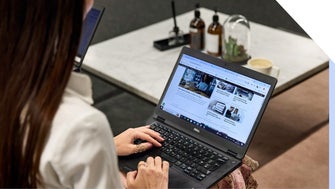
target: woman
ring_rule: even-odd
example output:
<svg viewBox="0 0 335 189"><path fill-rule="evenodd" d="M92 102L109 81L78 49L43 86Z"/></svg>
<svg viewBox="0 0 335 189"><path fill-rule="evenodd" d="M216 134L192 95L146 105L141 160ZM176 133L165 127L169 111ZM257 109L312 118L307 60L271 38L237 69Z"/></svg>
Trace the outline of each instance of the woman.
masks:
<svg viewBox="0 0 335 189"><path fill-rule="evenodd" d="M235 121L240 121L240 117L239 110L238 108L235 108L231 115L232 119Z"/></svg>
<svg viewBox="0 0 335 189"><path fill-rule="evenodd" d="M127 155L149 149L153 146L159 147L163 139L155 132L151 130L146 126L128 130L113 138L106 118L102 113L90 106L92 102L91 93L91 83L88 77L77 73L72 73L74 59L78 47L83 19L93 3L93 0L2 0L0 4L0 126L0 188L34 188L38 187L57 188L167 188L168 178L168 164L159 157L150 157L144 162L140 162L137 171L129 172L124 179L126 183L122 183L118 170L116 155ZM149 141L140 145L136 145L132 142L137 138Z"/></svg>

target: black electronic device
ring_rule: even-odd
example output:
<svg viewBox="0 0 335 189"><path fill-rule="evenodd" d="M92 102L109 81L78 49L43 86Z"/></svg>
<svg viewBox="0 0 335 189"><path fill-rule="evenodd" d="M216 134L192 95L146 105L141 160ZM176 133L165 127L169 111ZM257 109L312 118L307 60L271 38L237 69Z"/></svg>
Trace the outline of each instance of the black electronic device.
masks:
<svg viewBox="0 0 335 189"><path fill-rule="evenodd" d="M89 46L90 45L103 14L105 9L103 6L95 4L87 14L83 23L81 37L79 46L77 54L75 58L74 70L76 71L80 71L80 69Z"/></svg>
<svg viewBox="0 0 335 189"><path fill-rule="evenodd" d="M154 47L161 51L162 51L182 46L187 45L190 43L190 34L188 33L183 35L184 40L183 43L178 43L171 45L169 45L169 38L158 40L154 41Z"/></svg>
<svg viewBox="0 0 335 189"><path fill-rule="evenodd" d="M154 157L159 156L170 163L169 176L169 188L208 188L240 166L254 135L277 82L275 78L238 65L225 62L220 59L187 47L183 47L160 99L151 118L153 120L145 124L151 124L150 128L159 133L165 139L160 148L154 147L147 151L127 156L119 156L119 169L125 173L137 169L138 162L145 161L148 156ZM144 142L136 139L135 144Z"/></svg>

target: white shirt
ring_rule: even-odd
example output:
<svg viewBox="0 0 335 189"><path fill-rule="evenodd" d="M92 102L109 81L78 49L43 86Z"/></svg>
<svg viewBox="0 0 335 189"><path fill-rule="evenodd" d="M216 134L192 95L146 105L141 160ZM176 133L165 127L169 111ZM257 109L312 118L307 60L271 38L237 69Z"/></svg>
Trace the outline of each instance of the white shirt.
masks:
<svg viewBox="0 0 335 189"><path fill-rule="evenodd" d="M123 188L120 178L113 136L108 121L103 113L91 106L93 102L92 97L91 81L89 77L85 75L77 73L72 73L70 80L66 89L60 106L53 121L51 131L42 155L39 169L42 175L46 188L79 188L83 189L90 188Z"/></svg>

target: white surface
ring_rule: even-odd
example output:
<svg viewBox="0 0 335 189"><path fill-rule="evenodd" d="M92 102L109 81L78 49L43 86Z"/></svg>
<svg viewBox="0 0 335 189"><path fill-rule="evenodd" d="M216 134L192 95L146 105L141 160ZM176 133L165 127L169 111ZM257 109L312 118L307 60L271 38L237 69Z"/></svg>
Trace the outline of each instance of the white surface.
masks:
<svg viewBox="0 0 335 189"><path fill-rule="evenodd" d="M335 60L334 41L335 43L335 25L332 20L335 18L334 1L330 0L307 0L309 1L301 0L276 0L292 17L305 31L324 51L330 58L330 59Z"/></svg>
<svg viewBox="0 0 335 189"><path fill-rule="evenodd" d="M179 54L181 47L165 51L159 51L153 47L153 41L156 40L166 38L173 25L173 20L169 19L97 44L90 47L86 55L83 66L87 70L104 78L111 82L140 96L152 102L157 103L161 95ZM251 22L251 44L249 54L253 57L265 57L273 61L274 65L280 67L280 72L277 85L274 93L279 93L328 66L328 58L318 46L310 39L297 35ZM187 33L189 24L194 15L193 11L177 16L177 22L180 29ZM205 21L207 27L211 23L213 11L201 7L201 16ZM219 13L221 24L227 17L227 15Z"/></svg>

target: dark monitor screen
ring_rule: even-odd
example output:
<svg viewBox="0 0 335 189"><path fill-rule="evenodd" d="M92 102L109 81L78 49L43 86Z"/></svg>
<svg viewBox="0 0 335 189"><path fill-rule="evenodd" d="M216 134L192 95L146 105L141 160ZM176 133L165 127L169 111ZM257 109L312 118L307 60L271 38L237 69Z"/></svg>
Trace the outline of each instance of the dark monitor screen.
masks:
<svg viewBox="0 0 335 189"><path fill-rule="evenodd" d="M94 34L101 19L102 15L104 11L104 7L98 6L95 5L88 13L83 23L83 25L80 42L77 54L75 61L75 65L76 69L80 68L89 46L94 36Z"/></svg>

